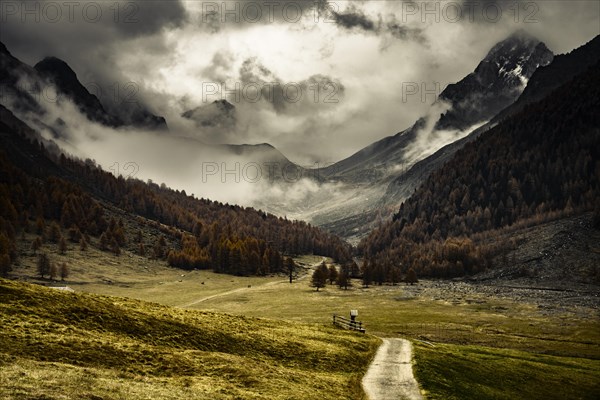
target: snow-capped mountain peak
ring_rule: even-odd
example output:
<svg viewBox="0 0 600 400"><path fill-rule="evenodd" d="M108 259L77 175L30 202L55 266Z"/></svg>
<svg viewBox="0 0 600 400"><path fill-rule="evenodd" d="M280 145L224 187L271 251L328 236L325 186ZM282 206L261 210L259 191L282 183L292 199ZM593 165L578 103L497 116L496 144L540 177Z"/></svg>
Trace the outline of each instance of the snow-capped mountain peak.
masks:
<svg viewBox="0 0 600 400"><path fill-rule="evenodd" d="M538 67L547 65L553 60L553 54L544 43L523 31L517 31L506 39L496 44L478 65L475 70L458 83L449 85L440 95L440 100L451 103L452 108L441 117L436 126L439 129L465 129L475 124L489 119L516 100L526 86L529 79Z"/></svg>

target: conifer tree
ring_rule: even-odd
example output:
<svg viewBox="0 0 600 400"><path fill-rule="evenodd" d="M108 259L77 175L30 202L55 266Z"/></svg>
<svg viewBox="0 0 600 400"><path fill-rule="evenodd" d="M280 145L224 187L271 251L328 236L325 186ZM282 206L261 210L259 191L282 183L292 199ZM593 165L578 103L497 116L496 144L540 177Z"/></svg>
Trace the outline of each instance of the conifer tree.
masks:
<svg viewBox="0 0 600 400"><path fill-rule="evenodd" d="M328 274L328 270L324 262L313 272L313 274L311 280L311 285L317 289L318 292L320 288L321 288L325 287L327 282Z"/></svg>
<svg viewBox="0 0 600 400"><path fill-rule="evenodd" d="M412 268L411 267L408 271L406 278L406 282L412 284L410 285L414 285L416 283L418 283L417 275L414 269Z"/></svg>
<svg viewBox="0 0 600 400"><path fill-rule="evenodd" d="M291 284L293 280L293 273L294 275L296 265L291 257L287 257L285 260L285 268L289 278L289 283Z"/></svg>
<svg viewBox="0 0 600 400"><path fill-rule="evenodd" d="M10 272L10 268L11 262L10 256L7 254L0 254L0 275L5 276Z"/></svg>
<svg viewBox="0 0 600 400"><path fill-rule="evenodd" d="M48 255L45 253L41 253L38 257L37 265L37 269L40 276L42 278L50 273L50 261Z"/></svg>
<svg viewBox="0 0 600 400"><path fill-rule="evenodd" d="M338 277L338 272L335 266L334 265L330 265L328 271L328 277L330 285L333 285L334 281L335 283Z"/></svg>
<svg viewBox="0 0 600 400"><path fill-rule="evenodd" d="M65 254L67 249L67 245L66 241L64 237L61 237L59 240L58 249L60 254Z"/></svg>
<svg viewBox="0 0 600 400"><path fill-rule="evenodd" d="M69 276L70 272L68 265L64 262L62 262L60 267L60 271L61 280L63 281Z"/></svg>
<svg viewBox="0 0 600 400"><path fill-rule="evenodd" d="M342 268L339 274L338 274L336 282L339 287L344 289L345 291L350 286L351 286L350 280L349 273L347 268Z"/></svg>
<svg viewBox="0 0 600 400"><path fill-rule="evenodd" d="M55 280L58 274L58 268L56 264L51 262L49 274L51 280Z"/></svg>

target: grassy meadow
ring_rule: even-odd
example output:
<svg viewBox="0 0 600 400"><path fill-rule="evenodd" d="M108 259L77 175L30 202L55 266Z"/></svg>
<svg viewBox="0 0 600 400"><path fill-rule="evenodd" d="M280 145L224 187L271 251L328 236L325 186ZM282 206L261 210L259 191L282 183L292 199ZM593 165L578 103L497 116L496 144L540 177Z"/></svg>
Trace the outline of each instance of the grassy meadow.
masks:
<svg viewBox="0 0 600 400"><path fill-rule="evenodd" d="M415 286L397 285L362 287L358 281L347 291L329 285L317 293L310 285L310 268L323 260L318 256L303 256L295 260L303 267L297 280L290 284L285 276L255 277L237 277L204 271L181 271L127 252L117 258L91 248L85 252L70 248L66 255L50 254L53 260L70 262L71 274L66 283L77 291L150 301L173 307L169 308L128 300L127 304L180 318L194 314L193 325L209 326L208 321L221 319L214 329L227 335L240 320L259 325L261 334L249 335L257 341L285 346L294 340L316 350L324 348L340 350L353 342L351 362L336 353L325 368L317 364L317 358L286 363L282 353L266 357L260 350L254 359L246 354L206 354L201 368L187 356L189 350L175 335L161 357L187 366L181 371L194 371L188 376L179 371L166 375L150 366L157 360L153 354L148 367L123 372L131 383L127 390L137 390L141 376L154 388L173 385L173 391L198 389L202 394L209 387L223 387L222 398L275 398L275 386L290 387L281 398L361 398L360 375L366 368L377 342L371 335L386 337L404 337L413 340L415 374L423 392L429 399L600 399L600 322L597 309L579 310L557 307L551 312L535 303L475 292L464 294L425 291L436 282L422 282ZM12 383L36 362L36 373L53 375L47 360L33 360L29 357L19 357L2 371L0 379ZM368 333L364 337L331 328L331 314L347 315L350 309L357 309ZM123 368L107 365L75 366L61 363L66 372L49 379L57 379L79 373L79 368L94 368L94 388L104 380L114 382L115 371ZM35 260L24 258L19 270L19 278L46 284L35 277ZM236 384L218 380L223 371L203 366L212 363L235 369ZM239 372L240 357L250 358L249 367ZM327 368L348 362L348 370L336 372ZM280 381L258 377L253 373L280 376ZM186 350L176 356L167 355L179 346ZM104 346L122 339L106 336ZM315 388L312 392L299 391L305 385ZM28 378L18 378L18 382L25 386ZM169 398L170 394L156 394L156 398ZM286 383L291 375L298 385ZM241 342L252 348L256 342ZM105 398L118 398L108 392ZM295 354L300 348L288 349Z"/></svg>
<svg viewBox="0 0 600 400"><path fill-rule="evenodd" d="M329 327L181 309L130 299L67 292L1 279L0 287L0 399L49 399L53 398L104 399L192 398L197 399L354 399L363 397L360 381L379 343L375 337L355 334Z"/></svg>

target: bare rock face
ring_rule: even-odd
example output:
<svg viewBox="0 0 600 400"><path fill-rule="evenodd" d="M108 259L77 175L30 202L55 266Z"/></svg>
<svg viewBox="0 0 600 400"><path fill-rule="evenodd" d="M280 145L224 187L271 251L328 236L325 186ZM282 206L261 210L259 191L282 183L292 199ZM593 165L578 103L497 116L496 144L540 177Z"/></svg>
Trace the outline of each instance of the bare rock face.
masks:
<svg viewBox="0 0 600 400"><path fill-rule="evenodd" d="M486 121L511 104L520 96L534 72L541 66L546 66L552 62L554 56L545 44L523 32L519 31L492 48L486 57L482 60L474 71L457 83L449 85L440 95L440 100L449 102L452 107L449 111L442 115L436 125L437 129L456 129L463 130L479 122Z"/></svg>

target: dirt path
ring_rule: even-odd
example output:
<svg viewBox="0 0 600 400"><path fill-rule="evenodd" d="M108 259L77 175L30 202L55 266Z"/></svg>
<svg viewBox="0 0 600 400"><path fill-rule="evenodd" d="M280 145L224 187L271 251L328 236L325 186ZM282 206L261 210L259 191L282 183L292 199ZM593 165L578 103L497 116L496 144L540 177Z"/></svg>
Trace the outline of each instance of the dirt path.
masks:
<svg viewBox="0 0 600 400"><path fill-rule="evenodd" d="M367 395L370 400L397 400L401 399L414 400L423 400L417 383L413 375L411 362L412 354L412 347L410 342L404 339L394 338L382 338L383 342L377 352L375 357L362 381L363 387Z"/></svg>
<svg viewBox="0 0 600 400"><path fill-rule="evenodd" d="M239 288L232 290L228 291L219 293L201 298L189 303L180 306L178 307L185 308L190 307L199 303L210 300L214 298L228 295L236 293L242 291L249 289L247 288Z"/></svg>
<svg viewBox="0 0 600 400"><path fill-rule="evenodd" d="M256 285L251 287L243 287L219 293L201 298L189 303L181 305L177 307L183 308L187 308L206 301L219 297L225 296L244 291L254 290L266 287L289 282L286 278L285 280L275 281L265 283L260 285ZM301 281L307 278L311 273L306 273L301 276L295 279L295 281ZM310 266L310 270L312 270L318 266L322 262L318 262Z"/></svg>

